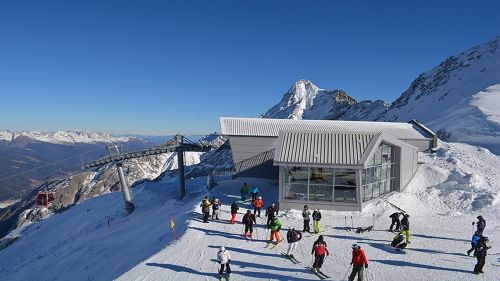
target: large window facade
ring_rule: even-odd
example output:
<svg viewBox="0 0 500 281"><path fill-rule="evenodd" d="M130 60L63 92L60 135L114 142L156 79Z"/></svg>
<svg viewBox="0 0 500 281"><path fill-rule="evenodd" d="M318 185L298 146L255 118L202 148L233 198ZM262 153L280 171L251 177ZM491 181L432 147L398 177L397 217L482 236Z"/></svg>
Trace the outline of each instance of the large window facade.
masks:
<svg viewBox="0 0 500 281"><path fill-rule="evenodd" d="M337 169L310 167L283 167L284 181L284 199L287 200L313 201L320 202L333 202L356 203L356 170L350 169Z"/></svg>
<svg viewBox="0 0 500 281"><path fill-rule="evenodd" d="M390 192L393 190L394 182L394 169L396 165L394 164L395 147L382 143L377 149L373 157L369 162L369 168L362 170L361 174L362 196L363 202L373 199Z"/></svg>

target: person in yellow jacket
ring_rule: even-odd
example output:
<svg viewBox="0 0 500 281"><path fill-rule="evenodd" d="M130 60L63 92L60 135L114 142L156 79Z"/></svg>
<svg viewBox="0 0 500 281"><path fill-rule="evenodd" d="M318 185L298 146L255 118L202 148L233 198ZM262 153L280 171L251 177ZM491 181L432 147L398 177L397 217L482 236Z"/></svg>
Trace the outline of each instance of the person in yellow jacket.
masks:
<svg viewBox="0 0 500 281"><path fill-rule="evenodd" d="M248 184L245 182L242 186L240 192L241 190L241 200L244 201L245 201L247 196L248 196L249 190Z"/></svg>

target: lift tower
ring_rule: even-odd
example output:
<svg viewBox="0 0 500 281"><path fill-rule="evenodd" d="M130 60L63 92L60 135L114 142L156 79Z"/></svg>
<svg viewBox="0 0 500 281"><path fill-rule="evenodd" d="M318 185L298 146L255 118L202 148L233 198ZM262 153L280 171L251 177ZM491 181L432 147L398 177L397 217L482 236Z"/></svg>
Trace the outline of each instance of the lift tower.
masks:
<svg viewBox="0 0 500 281"><path fill-rule="evenodd" d="M160 154L167 153L176 152L177 154L179 177L179 195L180 199L183 199L186 193L185 188L184 163L184 151L201 152L206 152L212 149L212 146L191 142L183 136L178 134L164 144L138 151L126 152L122 152L121 147L117 145L108 146L109 155L105 156L81 166L82 169L88 169L102 166L107 164L114 163L117 167L118 174L127 212L129 214L133 212L135 208L132 196L129 189L123 169L123 163L125 160Z"/></svg>

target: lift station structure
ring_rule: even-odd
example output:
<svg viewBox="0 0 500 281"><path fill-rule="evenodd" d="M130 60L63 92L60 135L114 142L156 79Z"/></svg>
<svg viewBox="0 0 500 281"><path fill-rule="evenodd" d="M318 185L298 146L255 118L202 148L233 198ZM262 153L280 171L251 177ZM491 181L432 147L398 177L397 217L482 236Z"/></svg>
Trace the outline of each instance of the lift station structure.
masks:
<svg viewBox="0 0 500 281"><path fill-rule="evenodd" d="M126 211L130 214L134 211L135 207L133 203L133 199L128 186L123 168L123 163L125 160L173 152L177 153L179 177L179 195L180 199L183 199L186 193L185 186L184 163L184 152L188 151L195 152L206 152L214 148L210 146L192 142L183 136L178 134L164 144L138 151L127 152L123 152L120 145L112 145L107 147L109 155L105 156L81 166L82 169L88 169L102 166L107 164L114 163L116 164L117 170L124 199Z"/></svg>

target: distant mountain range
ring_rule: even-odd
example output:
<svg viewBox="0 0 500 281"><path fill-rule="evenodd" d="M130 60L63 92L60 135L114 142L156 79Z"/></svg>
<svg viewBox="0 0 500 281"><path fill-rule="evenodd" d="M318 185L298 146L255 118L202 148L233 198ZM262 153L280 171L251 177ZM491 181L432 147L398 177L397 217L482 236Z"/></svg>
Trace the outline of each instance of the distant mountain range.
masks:
<svg viewBox="0 0 500 281"><path fill-rule="evenodd" d="M390 104L381 100L359 102L342 90L329 90L321 89L308 80L299 80L287 91L280 102L260 116L265 118L312 119L390 121L406 122L412 119L422 122L436 132L443 140L464 142L485 147L497 154L500 152L500 35L492 41L479 45L454 56L449 57L431 70L421 74L411 83L409 87L400 97Z"/></svg>

